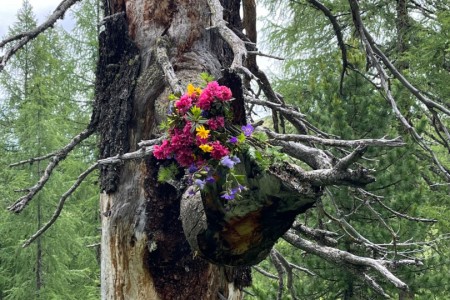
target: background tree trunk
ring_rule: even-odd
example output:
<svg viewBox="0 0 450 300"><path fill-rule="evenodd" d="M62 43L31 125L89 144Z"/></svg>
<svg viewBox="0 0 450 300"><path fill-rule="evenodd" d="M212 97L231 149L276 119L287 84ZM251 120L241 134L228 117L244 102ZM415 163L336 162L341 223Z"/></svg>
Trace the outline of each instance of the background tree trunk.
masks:
<svg viewBox="0 0 450 300"><path fill-rule="evenodd" d="M100 135L100 158L136 150L138 141L154 137L158 130L157 126L165 117L169 103L167 99L171 91L156 57L156 48L162 39L166 40L168 57L182 86L198 81L200 72L207 72L219 79L221 68L226 68L232 56L231 50L221 42L214 30L206 30L210 25L210 11L206 0L197 1L151 0L104 0L105 13L104 30L100 35L100 57L97 70L96 103L94 110L94 120L98 123ZM218 292L230 299L241 299L242 287L250 282L249 269L244 269L214 266L194 255L185 239L179 218L181 194L172 185L156 183L157 161L151 158L146 160L128 162L120 166L110 166L102 169L101 180L102 193L100 199L102 218L102 254L101 273L102 299L218 299ZM240 1L232 0L222 2L229 15L227 21L240 29L239 9Z"/></svg>

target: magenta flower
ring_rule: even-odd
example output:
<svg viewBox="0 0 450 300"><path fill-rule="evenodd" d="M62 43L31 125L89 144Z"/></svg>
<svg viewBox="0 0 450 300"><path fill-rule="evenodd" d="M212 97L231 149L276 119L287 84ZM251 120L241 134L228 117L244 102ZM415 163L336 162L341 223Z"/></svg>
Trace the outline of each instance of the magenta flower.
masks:
<svg viewBox="0 0 450 300"><path fill-rule="evenodd" d="M222 145L221 145L219 141L214 141L216 142L211 143L211 145L213 148L213 150L211 152L211 157L217 160L219 160L223 157L229 154L229 150L225 147Z"/></svg>
<svg viewBox="0 0 450 300"><path fill-rule="evenodd" d="M191 108L192 104L192 99L186 94L182 96L181 97L178 101L175 102L175 106L181 114L185 114Z"/></svg>

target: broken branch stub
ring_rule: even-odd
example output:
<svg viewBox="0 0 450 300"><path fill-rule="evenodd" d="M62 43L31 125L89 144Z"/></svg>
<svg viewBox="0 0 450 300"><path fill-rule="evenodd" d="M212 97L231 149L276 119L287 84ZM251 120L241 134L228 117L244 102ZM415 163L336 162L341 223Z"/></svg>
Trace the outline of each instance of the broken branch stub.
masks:
<svg viewBox="0 0 450 300"><path fill-rule="evenodd" d="M281 168L276 171L270 170L263 170L246 154L240 157L242 163L235 166L240 174L244 174L246 190L242 192L239 199L228 201L221 197L221 178L214 184L207 187L191 196L188 190L183 196L181 202L181 217L184 233L193 251L199 255L215 264L236 266L255 265L266 257L275 243L291 226L297 214L301 213L312 207L322 193L321 188L306 181L301 181Z"/></svg>

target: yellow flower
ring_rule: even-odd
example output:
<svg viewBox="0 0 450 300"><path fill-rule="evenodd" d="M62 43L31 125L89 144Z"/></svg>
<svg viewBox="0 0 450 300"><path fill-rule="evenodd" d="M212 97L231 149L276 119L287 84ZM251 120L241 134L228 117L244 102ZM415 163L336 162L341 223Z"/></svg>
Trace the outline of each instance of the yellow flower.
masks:
<svg viewBox="0 0 450 300"><path fill-rule="evenodd" d="M202 92L201 88L195 87L193 86L195 85L189 84L188 84L187 88L187 92L188 96L192 96L193 94L200 95L201 91Z"/></svg>
<svg viewBox="0 0 450 300"><path fill-rule="evenodd" d="M198 147L205 152L211 152L213 149L213 147L207 144L203 144Z"/></svg>
<svg viewBox="0 0 450 300"><path fill-rule="evenodd" d="M209 136L210 130L204 129L206 128L202 125L196 128L197 133L196 135L203 139L207 139Z"/></svg>

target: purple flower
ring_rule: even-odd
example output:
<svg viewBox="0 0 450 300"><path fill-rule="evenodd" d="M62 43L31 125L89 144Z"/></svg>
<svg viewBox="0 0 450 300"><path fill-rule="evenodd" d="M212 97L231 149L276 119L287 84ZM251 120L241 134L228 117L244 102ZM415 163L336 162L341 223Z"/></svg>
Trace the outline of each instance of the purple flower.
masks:
<svg viewBox="0 0 450 300"><path fill-rule="evenodd" d="M210 175L205 179L207 183L214 183L215 181L214 177Z"/></svg>
<svg viewBox="0 0 450 300"><path fill-rule="evenodd" d="M193 189L189 189L188 193L189 195L190 196L191 196L195 195L195 190Z"/></svg>
<svg viewBox="0 0 450 300"><path fill-rule="evenodd" d="M240 163L241 162L239 158L237 156L233 156L232 158L231 156L231 160L236 164Z"/></svg>
<svg viewBox="0 0 450 300"><path fill-rule="evenodd" d="M228 156L224 156L221 160L220 163L224 166L229 167L227 168L232 169L234 166L236 162L235 162L227 155Z"/></svg>
<svg viewBox="0 0 450 300"><path fill-rule="evenodd" d="M251 136L252 132L253 134L254 128L251 124L247 124L247 125L241 127L242 130L245 136L247 137Z"/></svg>
<svg viewBox="0 0 450 300"><path fill-rule="evenodd" d="M199 190L203 190L204 187L206 183L205 181L200 179L197 179L193 182L201 189Z"/></svg>
<svg viewBox="0 0 450 300"><path fill-rule="evenodd" d="M226 200L233 200L235 198L235 194L229 193L226 193L220 197Z"/></svg>
<svg viewBox="0 0 450 300"><path fill-rule="evenodd" d="M236 144L238 141L237 137L233 136L229 139L229 142L232 144Z"/></svg>
<svg viewBox="0 0 450 300"><path fill-rule="evenodd" d="M194 165L193 164L189 166L188 171L190 174L196 173L195 172L199 169Z"/></svg>

